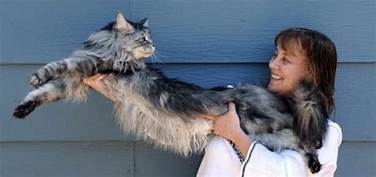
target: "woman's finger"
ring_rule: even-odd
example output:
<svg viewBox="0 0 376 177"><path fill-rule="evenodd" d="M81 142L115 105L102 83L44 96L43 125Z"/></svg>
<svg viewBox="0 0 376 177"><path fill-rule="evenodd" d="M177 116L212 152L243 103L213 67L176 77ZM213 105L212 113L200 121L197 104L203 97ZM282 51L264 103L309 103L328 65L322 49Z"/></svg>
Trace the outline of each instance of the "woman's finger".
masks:
<svg viewBox="0 0 376 177"><path fill-rule="evenodd" d="M89 83L95 82L99 81L108 76L107 74L97 74L88 78L85 78L84 77L83 82L88 84Z"/></svg>
<svg viewBox="0 0 376 177"><path fill-rule="evenodd" d="M217 117L212 115L206 114L199 117L211 120L215 120L216 118Z"/></svg>
<svg viewBox="0 0 376 177"><path fill-rule="evenodd" d="M109 75L107 74L97 74L92 77L90 77L96 80L101 80L107 76Z"/></svg>

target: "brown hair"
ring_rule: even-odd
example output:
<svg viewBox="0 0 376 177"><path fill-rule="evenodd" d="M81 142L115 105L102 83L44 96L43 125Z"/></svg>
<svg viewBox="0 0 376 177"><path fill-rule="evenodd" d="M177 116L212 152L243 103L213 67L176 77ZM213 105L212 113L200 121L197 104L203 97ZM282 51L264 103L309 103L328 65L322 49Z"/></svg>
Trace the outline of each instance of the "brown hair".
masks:
<svg viewBox="0 0 376 177"><path fill-rule="evenodd" d="M308 80L312 82L316 85L323 95L326 107L328 112L332 112L334 105L334 91L335 77L337 62L337 54L335 45L327 36L320 32L309 29L303 28L299 28L295 27L293 28L289 28L278 33L274 41L275 46L279 45L284 49L286 48L286 44L292 40L295 40L301 46L304 51L307 58L308 73L310 74Z"/></svg>

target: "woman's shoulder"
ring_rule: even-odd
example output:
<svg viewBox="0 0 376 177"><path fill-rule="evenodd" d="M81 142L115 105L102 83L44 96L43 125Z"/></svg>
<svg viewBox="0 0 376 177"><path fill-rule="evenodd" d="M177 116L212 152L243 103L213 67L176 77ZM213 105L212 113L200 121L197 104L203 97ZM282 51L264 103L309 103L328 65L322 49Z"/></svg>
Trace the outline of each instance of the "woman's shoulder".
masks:
<svg viewBox="0 0 376 177"><path fill-rule="evenodd" d="M341 131L341 129L338 123L334 122L330 120L329 119L328 124L329 127L337 129L339 131Z"/></svg>
<svg viewBox="0 0 376 177"><path fill-rule="evenodd" d="M328 141L332 142L336 142L338 146L342 141L342 130L339 124L330 120L328 122L328 128L327 132L326 139L331 139Z"/></svg>
<svg viewBox="0 0 376 177"><path fill-rule="evenodd" d="M334 131L335 131L335 133L343 135L342 134L342 130L339 124L330 120L328 122L328 129Z"/></svg>

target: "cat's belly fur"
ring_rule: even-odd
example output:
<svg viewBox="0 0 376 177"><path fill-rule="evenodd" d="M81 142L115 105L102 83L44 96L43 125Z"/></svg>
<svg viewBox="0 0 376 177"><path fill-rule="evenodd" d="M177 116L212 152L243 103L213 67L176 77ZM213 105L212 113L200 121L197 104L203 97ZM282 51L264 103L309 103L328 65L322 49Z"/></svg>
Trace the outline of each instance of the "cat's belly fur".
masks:
<svg viewBox="0 0 376 177"><path fill-rule="evenodd" d="M135 90L128 88L123 91L122 95L117 95L123 98L121 102L115 104L116 111L117 115L118 123L124 132L133 134L140 138L150 142L151 141L156 145L162 148L172 150L185 156L203 150L208 140L208 135L210 134L210 130L212 126L212 121L201 118L192 118L188 120L179 117L175 114L160 111L145 99Z"/></svg>

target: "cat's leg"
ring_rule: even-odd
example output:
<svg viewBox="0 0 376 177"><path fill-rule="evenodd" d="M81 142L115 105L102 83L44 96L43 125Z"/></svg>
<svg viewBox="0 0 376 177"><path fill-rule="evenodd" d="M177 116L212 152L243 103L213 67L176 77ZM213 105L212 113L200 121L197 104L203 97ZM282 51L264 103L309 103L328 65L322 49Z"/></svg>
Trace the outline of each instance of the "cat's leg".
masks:
<svg viewBox="0 0 376 177"><path fill-rule="evenodd" d="M106 61L98 57L72 57L63 60L49 63L42 67L32 74L30 80L30 84L36 88L44 84L50 80L61 78L67 74L74 75L80 77L89 77L94 75L97 73L107 73L112 70L113 63L110 61Z"/></svg>
<svg viewBox="0 0 376 177"><path fill-rule="evenodd" d="M30 76L30 80L29 81L30 85L31 85L36 88L42 85L50 80L56 79L67 72L68 72L68 63L73 59L67 58L69 59L60 60L62 61L51 62L45 65L40 68L34 73Z"/></svg>
<svg viewBox="0 0 376 177"><path fill-rule="evenodd" d="M30 92L29 93L24 99L20 105L18 105L13 114L15 117L19 118L23 118L32 112L36 107L46 103L49 102L56 101L58 100L66 97L66 85L61 81L54 81L56 82L51 82L44 85Z"/></svg>

